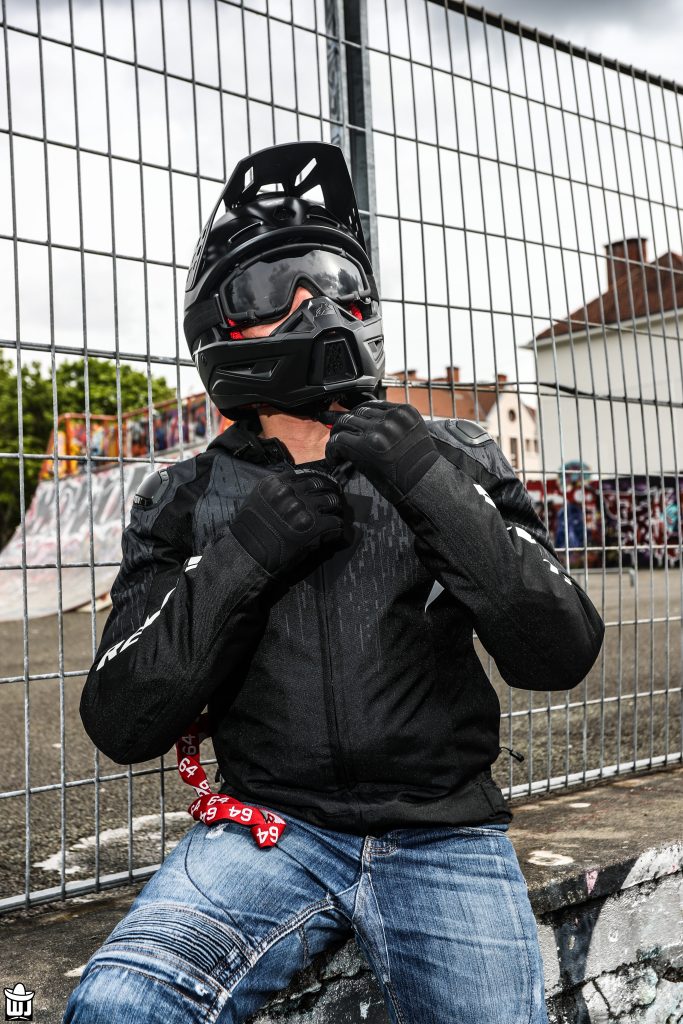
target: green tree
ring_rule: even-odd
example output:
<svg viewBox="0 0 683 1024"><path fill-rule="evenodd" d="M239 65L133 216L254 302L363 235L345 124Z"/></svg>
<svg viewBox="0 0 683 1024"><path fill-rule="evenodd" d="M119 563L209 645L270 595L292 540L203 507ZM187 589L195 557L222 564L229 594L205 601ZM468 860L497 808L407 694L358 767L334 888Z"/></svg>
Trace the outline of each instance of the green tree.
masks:
<svg viewBox="0 0 683 1024"><path fill-rule="evenodd" d="M113 361L90 358L88 362L90 408L92 413L116 415L117 411L116 369ZM84 359L68 361L58 366L56 373L59 412L85 412L85 396ZM128 364L120 365L121 408L124 413L148 405L148 378L146 374L133 369ZM153 402L160 402L175 396L175 392L162 377L151 377Z"/></svg>
<svg viewBox="0 0 683 1024"><path fill-rule="evenodd" d="M19 451L18 418L19 399L17 378L12 362L0 355L0 450L8 455L0 460L0 545L4 546L20 520L20 471L19 460L13 456ZM51 381L42 377L40 365L35 362L22 366L22 402L23 450L27 453L37 453L45 450L52 423L52 408ZM37 483L40 466L39 460L26 460L24 477L27 508Z"/></svg>
<svg viewBox="0 0 683 1024"><path fill-rule="evenodd" d="M0 450L10 457L0 458L0 546L4 546L20 521L19 460L13 456L19 449L18 382L14 363L0 354ZM45 375L38 361L22 365L21 372L23 448L25 454L50 454L48 446L53 423L53 388L51 375ZM83 359L61 362L55 373L58 414L69 412L83 414L85 410L85 363ZM92 414L117 414L116 368L113 361L90 358L88 362L90 409ZM148 375L122 364L120 373L121 411L127 412L148 405ZM41 463L40 459L27 459L24 464L25 502L27 509L37 485ZM176 392L160 377L151 377L152 398L155 403L174 397Z"/></svg>

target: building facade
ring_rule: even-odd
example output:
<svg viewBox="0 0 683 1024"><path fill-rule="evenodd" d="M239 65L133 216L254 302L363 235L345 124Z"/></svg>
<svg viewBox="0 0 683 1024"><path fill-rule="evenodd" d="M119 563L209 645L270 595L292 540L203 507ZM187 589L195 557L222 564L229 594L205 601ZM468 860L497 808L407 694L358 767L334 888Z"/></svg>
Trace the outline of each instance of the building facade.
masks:
<svg viewBox="0 0 683 1024"><path fill-rule="evenodd" d="M648 263L647 240L635 237L606 246L607 290L535 337L540 398L540 426L546 469L550 472L571 461L580 461L602 477L616 475L670 475L680 471L683 461L683 367L681 341L683 334L683 258L670 252ZM521 347L534 348L533 341Z"/></svg>
<svg viewBox="0 0 683 1024"><path fill-rule="evenodd" d="M536 410L522 401L515 382L509 382L505 374L499 373L495 382L474 383L461 383L459 367L447 367L445 375L428 380L417 376L416 370L389 372L388 377L404 383L386 386L386 399L392 402L410 402L426 416L432 415L436 418L464 418L478 421L497 442L512 465L523 476L537 476L541 468Z"/></svg>

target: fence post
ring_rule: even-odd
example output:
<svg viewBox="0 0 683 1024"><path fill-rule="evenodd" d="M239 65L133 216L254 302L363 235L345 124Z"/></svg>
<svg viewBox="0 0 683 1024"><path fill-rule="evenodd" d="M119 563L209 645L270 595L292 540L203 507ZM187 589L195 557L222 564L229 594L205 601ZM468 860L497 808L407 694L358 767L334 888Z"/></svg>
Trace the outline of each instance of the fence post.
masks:
<svg viewBox="0 0 683 1024"><path fill-rule="evenodd" d="M339 126L331 124L331 140L342 148L350 167L358 202L363 230L376 277L379 285L374 154L372 140L371 94L367 42L367 21L366 0L325 0L327 36L335 36L339 43L328 38L328 76L331 120L342 122ZM344 49L342 60L341 45Z"/></svg>

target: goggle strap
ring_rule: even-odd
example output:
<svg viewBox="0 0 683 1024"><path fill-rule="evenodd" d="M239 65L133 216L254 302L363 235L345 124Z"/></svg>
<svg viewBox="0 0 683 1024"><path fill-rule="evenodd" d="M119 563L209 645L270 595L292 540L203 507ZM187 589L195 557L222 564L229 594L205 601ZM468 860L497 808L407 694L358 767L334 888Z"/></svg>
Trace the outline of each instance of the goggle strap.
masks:
<svg viewBox="0 0 683 1024"><path fill-rule="evenodd" d="M372 293L370 288L366 288L361 290L356 290L352 292L340 295L336 300L340 305L356 302L357 303L371 298Z"/></svg>
<svg viewBox="0 0 683 1024"><path fill-rule="evenodd" d="M183 325L186 337L191 345L198 336L211 327L223 323L223 316L216 296L206 301L198 303L188 311L184 318Z"/></svg>
<svg viewBox="0 0 683 1024"><path fill-rule="evenodd" d="M189 291L195 286L203 261L204 252L206 247L207 239L214 222L221 203L225 201L228 185L227 183L222 190L210 216L206 223L198 240L189 267L185 290Z"/></svg>

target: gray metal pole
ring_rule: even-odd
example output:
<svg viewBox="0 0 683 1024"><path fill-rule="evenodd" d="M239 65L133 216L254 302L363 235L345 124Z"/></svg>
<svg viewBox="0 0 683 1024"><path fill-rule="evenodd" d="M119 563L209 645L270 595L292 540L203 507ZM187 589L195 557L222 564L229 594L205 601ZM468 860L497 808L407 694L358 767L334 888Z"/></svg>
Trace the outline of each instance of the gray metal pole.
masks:
<svg viewBox="0 0 683 1024"><path fill-rule="evenodd" d="M343 19L343 0L325 0L325 30L327 38L327 68L330 120L330 141L342 148L347 162L350 162L348 135L348 120L346 102L346 78L345 63L342 57Z"/></svg>
<svg viewBox="0 0 683 1024"><path fill-rule="evenodd" d="M373 149L370 77L367 44L367 23L366 0L325 0L326 22L328 37L328 76L331 119L342 123L331 125L331 140L342 147L349 164L358 200L362 226L375 272L378 277L378 260L374 156Z"/></svg>

